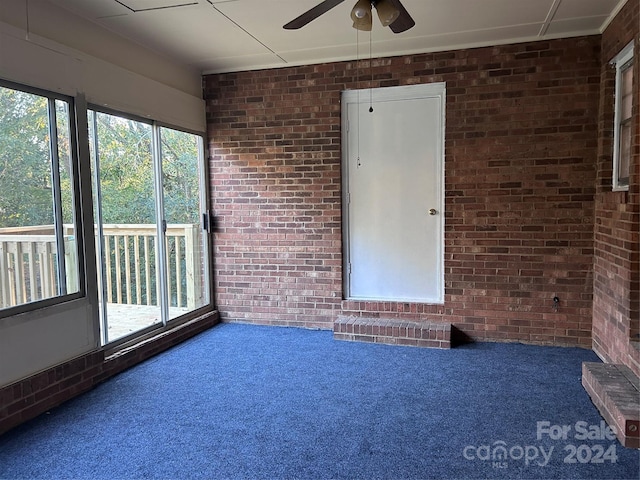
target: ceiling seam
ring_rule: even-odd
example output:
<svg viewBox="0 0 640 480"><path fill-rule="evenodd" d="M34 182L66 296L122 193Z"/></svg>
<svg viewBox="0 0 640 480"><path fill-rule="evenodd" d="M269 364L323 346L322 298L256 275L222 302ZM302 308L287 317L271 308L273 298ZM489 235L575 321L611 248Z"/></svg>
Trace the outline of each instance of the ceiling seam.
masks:
<svg viewBox="0 0 640 480"><path fill-rule="evenodd" d="M207 0L210 5L221 15L253 39L286 64L288 64L288 62L276 52L247 30L215 6L211 1L212 0Z"/></svg>
<svg viewBox="0 0 640 480"><path fill-rule="evenodd" d="M545 36L549 28L551 23L553 20L562 1L563 0L554 0L554 1L540 30L538 36L543 37Z"/></svg>
<svg viewBox="0 0 640 480"><path fill-rule="evenodd" d="M117 3L131 11L135 13L150 11L168 9L181 7L197 5L197 1L193 2L178 4L162 6L158 7L153 7L142 9L137 10L124 3L124 0L113 0Z"/></svg>

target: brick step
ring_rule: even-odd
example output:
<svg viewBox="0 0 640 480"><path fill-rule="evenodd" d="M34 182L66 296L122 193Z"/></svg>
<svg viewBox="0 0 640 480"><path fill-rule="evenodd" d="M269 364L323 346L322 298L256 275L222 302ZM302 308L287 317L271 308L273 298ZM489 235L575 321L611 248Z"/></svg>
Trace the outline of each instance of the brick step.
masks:
<svg viewBox="0 0 640 480"><path fill-rule="evenodd" d="M590 396L593 402L609 425L614 428L618 439L623 446L631 448L640 448L640 379L625 365L584 362L582 366L582 384Z"/></svg>
<svg viewBox="0 0 640 480"><path fill-rule="evenodd" d="M356 341L397 345L448 349L451 348L451 324L445 323L423 322L414 322L395 319L385 319L348 316L339 316L334 323L333 334L335 340Z"/></svg>

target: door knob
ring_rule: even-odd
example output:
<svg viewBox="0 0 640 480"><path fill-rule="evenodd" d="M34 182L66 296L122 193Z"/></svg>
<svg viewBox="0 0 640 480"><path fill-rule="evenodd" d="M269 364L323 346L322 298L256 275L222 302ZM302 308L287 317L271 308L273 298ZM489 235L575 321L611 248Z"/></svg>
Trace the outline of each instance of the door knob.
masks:
<svg viewBox="0 0 640 480"><path fill-rule="evenodd" d="M435 216L437 212L436 209L432 208L429 210L429 214L433 216L434 214Z"/></svg>

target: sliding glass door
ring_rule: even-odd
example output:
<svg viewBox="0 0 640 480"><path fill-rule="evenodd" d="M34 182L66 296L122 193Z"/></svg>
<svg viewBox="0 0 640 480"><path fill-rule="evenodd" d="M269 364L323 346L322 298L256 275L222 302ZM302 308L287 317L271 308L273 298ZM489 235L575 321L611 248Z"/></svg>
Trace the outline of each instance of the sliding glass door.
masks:
<svg viewBox="0 0 640 480"><path fill-rule="evenodd" d="M162 204L166 226L165 233L166 257L166 287L168 302L168 318L172 319L184 313L208 304L208 277L206 273L206 251L207 247L200 223L201 213L207 209L201 207L201 194L204 189L201 173L203 162L203 146L202 137L162 127L159 131L162 187Z"/></svg>
<svg viewBox="0 0 640 480"><path fill-rule="evenodd" d="M208 286L207 237L200 224L201 213L206 212L203 177L203 137L108 113L91 111L89 117L94 188L94 208L100 290L100 308L103 343L109 343L147 331L209 303Z"/></svg>

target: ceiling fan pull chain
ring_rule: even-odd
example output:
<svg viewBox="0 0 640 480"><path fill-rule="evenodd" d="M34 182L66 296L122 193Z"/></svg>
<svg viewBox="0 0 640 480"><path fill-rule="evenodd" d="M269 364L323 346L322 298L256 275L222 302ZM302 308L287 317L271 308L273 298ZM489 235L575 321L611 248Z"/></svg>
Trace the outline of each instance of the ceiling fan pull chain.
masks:
<svg viewBox="0 0 640 480"><path fill-rule="evenodd" d="M360 30L356 29L356 81L357 103L356 133L357 139L357 168L361 167L360 152L360 85L359 44L359 31Z"/></svg>
<svg viewBox="0 0 640 480"><path fill-rule="evenodd" d="M370 103L369 112L372 113L374 111L372 103L373 83L373 78L372 55L372 33L370 30L369 35L369 60L370 82L370 90L369 88Z"/></svg>

